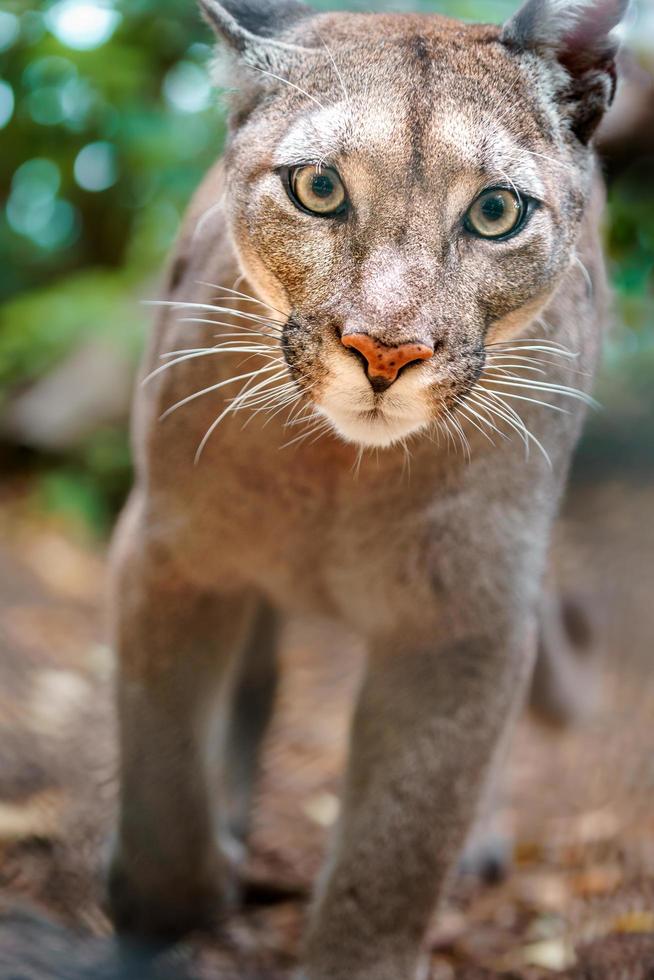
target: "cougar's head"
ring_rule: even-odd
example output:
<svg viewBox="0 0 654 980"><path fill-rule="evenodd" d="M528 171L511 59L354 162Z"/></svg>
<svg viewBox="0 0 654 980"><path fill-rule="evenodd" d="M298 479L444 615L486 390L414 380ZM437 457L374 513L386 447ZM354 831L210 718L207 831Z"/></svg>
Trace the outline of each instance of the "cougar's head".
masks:
<svg viewBox="0 0 654 980"><path fill-rule="evenodd" d="M364 446L385 446L437 421L472 395L493 346L523 336L572 267L576 239L590 188L593 168L592 135L613 95L615 43L611 32L624 13L627 0L531 0L503 26L467 25L434 15L317 13L295 0L201 0L204 14L222 39L232 89L226 206L233 243L244 273L263 299L285 315L282 349L295 382L342 437Z"/></svg>

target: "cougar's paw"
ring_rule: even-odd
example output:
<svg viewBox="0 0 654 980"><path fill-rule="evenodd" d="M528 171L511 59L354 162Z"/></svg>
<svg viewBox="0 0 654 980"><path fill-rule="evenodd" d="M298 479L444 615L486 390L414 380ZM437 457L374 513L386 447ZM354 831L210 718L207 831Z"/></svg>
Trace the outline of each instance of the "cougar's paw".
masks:
<svg viewBox="0 0 654 980"><path fill-rule="evenodd" d="M201 880L191 877L167 876L165 867L158 869L156 874L147 874L137 867L128 866L119 858L113 858L109 869L107 885L107 897L108 911L118 932L165 942L173 942L185 934L194 930L213 931L217 929L225 913L236 904L237 891L234 879L225 880L224 869L214 870L214 874L203 874Z"/></svg>

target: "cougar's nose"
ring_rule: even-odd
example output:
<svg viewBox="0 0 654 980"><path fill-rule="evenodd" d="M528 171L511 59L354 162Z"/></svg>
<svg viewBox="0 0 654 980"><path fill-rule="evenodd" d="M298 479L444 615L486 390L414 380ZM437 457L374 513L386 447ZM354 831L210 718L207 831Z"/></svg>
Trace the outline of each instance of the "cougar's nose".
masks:
<svg viewBox="0 0 654 980"><path fill-rule="evenodd" d="M342 334L341 340L344 346L356 350L364 359L367 366L366 371L373 388L382 390L390 386L396 379L401 368L409 364L430 359L434 352L433 347L419 342L411 342L393 346L388 345L364 332Z"/></svg>

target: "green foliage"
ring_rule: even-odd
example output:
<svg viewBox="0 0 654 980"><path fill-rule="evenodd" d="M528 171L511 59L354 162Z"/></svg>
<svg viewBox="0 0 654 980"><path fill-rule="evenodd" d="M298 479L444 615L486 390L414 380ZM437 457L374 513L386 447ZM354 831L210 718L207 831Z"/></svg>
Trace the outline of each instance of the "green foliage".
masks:
<svg viewBox="0 0 654 980"><path fill-rule="evenodd" d="M172 242L185 202L222 145L224 123L211 98L204 65L210 51L208 35L191 3L139 0L109 6L90 0L62 0L32 9L24 2L11 3L0 18L0 48L4 47L0 77L13 94L16 106L1 135L0 184L6 203L0 218L0 297L19 297L7 304L0 320L0 384L8 385L33 378L56 362L84 332L116 333L116 341L134 346L140 340L143 315L135 300L135 289L161 262Z"/></svg>
<svg viewBox="0 0 654 980"><path fill-rule="evenodd" d="M80 342L91 336L100 336L108 342L136 355L140 349L142 336L142 314L130 287L129 277L112 271L97 269L72 274L61 284L53 284L21 294L6 303L0 313L0 390L9 391L13 385L33 380L58 361Z"/></svg>
<svg viewBox="0 0 654 980"><path fill-rule="evenodd" d="M634 345L652 345L654 338L654 188L651 177L652 159L632 167L613 184L609 197L609 222L607 238L607 248L611 262L612 279L618 298L621 325L630 333L623 338L626 347L633 349Z"/></svg>

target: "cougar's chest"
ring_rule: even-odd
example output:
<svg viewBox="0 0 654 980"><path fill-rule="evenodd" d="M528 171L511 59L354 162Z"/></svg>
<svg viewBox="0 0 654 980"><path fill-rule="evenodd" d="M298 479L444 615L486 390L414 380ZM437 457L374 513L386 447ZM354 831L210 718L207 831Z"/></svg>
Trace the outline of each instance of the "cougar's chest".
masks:
<svg viewBox="0 0 654 980"><path fill-rule="evenodd" d="M188 544L189 572L211 585L257 588L280 606L299 611L347 616L347 606L383 606L391 595L411 579L426 527L422 516L434 487L413 474L410 482L399 458L396 467L370 457L357 471L357 450L331 437L309 444L283 448L285 433L271 426L259 429L256 424L240 431L226 429L212 442L182 493L176 493L175 508Z"/></svg>

